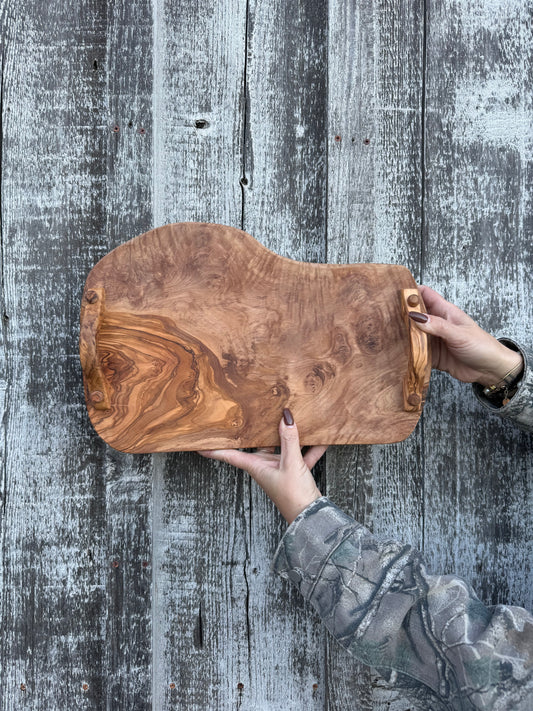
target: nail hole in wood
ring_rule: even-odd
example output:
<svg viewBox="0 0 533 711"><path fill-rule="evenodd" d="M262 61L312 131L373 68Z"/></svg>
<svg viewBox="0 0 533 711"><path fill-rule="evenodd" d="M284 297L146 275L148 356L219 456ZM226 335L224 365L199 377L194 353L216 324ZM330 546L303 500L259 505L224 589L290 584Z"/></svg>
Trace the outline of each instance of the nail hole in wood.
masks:
<svg viewBox="0 0 533 711"><path fill-rule="evenodd" d="M337 142L341 142L341 140L342 140L340 135L335 135L335 141Z"/></svg>
<svg viewBox="0 0 533 711"><path fill-rule="evenodd" d="M176 687L175 682L174 684L173 682L169 684L170 689L175 689Z"/></svg>
<svg viewBox="0 0 533 711"><path fill-rule="evenodd" d="M21 683L20 686L21 691L25 692L26 690L26 685L23 683Z"/></svg>
<svg viewBox="0 0 533 711"><path fill-rule="evenodd" d="M237 688L240 694L241 693L242 693L244 689L244 684L240 682L237 684Z"/></svg>
<svg viewBox="0 0 533 711"><path fill-rule="evenodd" d="M207 120L203 119L197 119L195 122L195 127L198 129L205 129L209 127L209 123Z"/></svg>
<svg viewBox="0 0 533 711"><path fill-rule="evenodd" d="M89 687L87 683L83 683L82 688L85 691L87 691Z"/></svg>
<svg viewBox="0 0 533 711"><path fill-rule="evenodd" d="M93 65L93 69L96 71L98 68L98 64L97 60L94 60Z"/></svg>
<svg viewBox="0 0 533 711"><path fill-rule="evenodd" d="M133 127L133 122L130 120L128 123L128 127L131 128Z"/></svg>
<svg viewBox="0 0 533 711"><path fill-rule="evenodd" d="M365 145L368 145L370 143L370 139L369 138L365 138L363 142L364 142Z"/></svg>
<svg viewBox="0 0 533 711"><path fill-rule="evenodd" d="M115 560L115 561L112 562L112 567L117 568L119 566L119 562Z"/></svg>
<svg viewBox="0 0 533 711"><path fill-rule="evenodd" d="M141 127L139 130L139 133L142 135L144 135L146 132L145 128Z"/></svg>
<svg viewBox="0 0 533 711"><path fill-rule="evenodd" d="M248 184L248 179L246 177L242 177L240 180L240 184L243 186L247 186Z"/></svg>
<svg viewBox="0 0 533 711"><path fill-rule="evenodd" d="M118 133L120 130L119 126L117 125L115 125L113 129L113 132Z"/></svg>

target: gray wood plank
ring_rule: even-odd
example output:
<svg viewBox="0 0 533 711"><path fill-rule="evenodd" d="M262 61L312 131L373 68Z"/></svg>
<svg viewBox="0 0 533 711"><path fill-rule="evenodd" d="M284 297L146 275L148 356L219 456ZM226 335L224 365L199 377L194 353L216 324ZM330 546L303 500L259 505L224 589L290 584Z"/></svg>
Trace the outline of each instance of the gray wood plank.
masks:
<svg viewBox="0 0 533 711"><path fill-rule="evenodd" d="M100 705L113 711L117 709L151 709L152 679L152 611L151 607L152 563L152 461L150 456L127 456L106 447L106 457L102 473L106 483L105 512L106 525L105 536L108 574L106 591L107 599L105 668L107 672L106 695ZM106 94L100 98L108 104L102 107L106 133L106 251L153 227L152 196L152 4L147 0L108 2L107 17L107 53L102 63L95 58L94 71L103 73L106 78Z"/></svg>
<svg viewBox="0 0 533 711"><path fill-rule="evenodd" d="M245 564L249 537L249 491L247 479L228 467L215 465L193 453L155 457L153 516L153 705L158 709L182 707L193 710L243 708L249 691L248 586ZM212 221L240 227L242 209L241 178L244 103L243 84L245 54L246 3L241 0L196 4L182 1L154 2L154 138L154 224L187 220Z"/></svg>
<svg viewBox="0 0 533 711"><path fill-rule="evenodd" d="M326 63L327 9L324 4L303 0L290 3L276 0L266 3L253 1L249 3L246 79L246 135L244 147L243 228L276 253L303 261L325 261L326 179ZM274 577L270 569L272 557L286 527L272 504L254 483L251 492L250 552L248 561L251 683L251 694L242 707L251 710L278 711L323 708L325 701L325 631L311 608L306 605L291 586Z"/></svg>
<svg viewBox="0 0 533 711"><path fill-rule="evenodd" d="M3 3L2 144L2 240L6 367L4 494L2 517L2 634L0 692L3 709L101 708L108 671L104 668L107 561L105 544L104 487L102 476L103 446L87 426L78 366L77 343L80 292L88 266L103 244L105 181L104 145L106 132L94 98L105 90L105 75L94 71L93 61L105 55L105 14L98 2L41 2Z"/></svg>
<svg viewBox="0 0 533 711"><path fill-rule="evenodd" d="M409 267L417 280L420 276L422 166L423 3L379 2L346 3L334 1L329 3L328 80L328 175L327 262L373 262L398 263ZM338 505L380 535L396 536L417 545L422 542L423 520L423 462L420 457L423 438L423 422L404 443L389 446L334 448L327 453L327 495ZM410 708L410 704L362 665L353 660L333 642L328 640L328 709L365 709Z"/></svg>
<svg viewBox="0 0 533 711"><path fill-rule="evenodd" d="M497 334L508 334L531 345L533 247L531 213L532 188L531 161L533 142L531 3L517 1L503 4L429 3L428 63L426 113L425 280L473 316L483 327ZM434 572L458 571L470 582L484 601L513 603L531 608L533 591L531 533L533 509L532 438L497 419L487 417L466 387L443 375L434 379L426 420L425 456L427 464L425 507L426 556Z"/></svg>

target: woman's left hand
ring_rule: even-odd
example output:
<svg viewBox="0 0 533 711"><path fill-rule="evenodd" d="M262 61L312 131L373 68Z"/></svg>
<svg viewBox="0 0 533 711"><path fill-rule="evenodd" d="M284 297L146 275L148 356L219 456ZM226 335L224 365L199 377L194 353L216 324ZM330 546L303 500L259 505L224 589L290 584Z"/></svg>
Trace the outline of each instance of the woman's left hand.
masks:
<svg viewBox="0 0 533 711"><path fill-rule="evenodd" d="M297 428L289 411L284 409L284 418L280 421L279 430L281 445L281 453L277 456L272 449L261 449L254 453L249 453L238 450L212 450L199 452L202 456L222 461L247 471L271 499L289 524L311 503L322 496L310 471L327 449L327 446L313 446L302 456Z"/></svg>

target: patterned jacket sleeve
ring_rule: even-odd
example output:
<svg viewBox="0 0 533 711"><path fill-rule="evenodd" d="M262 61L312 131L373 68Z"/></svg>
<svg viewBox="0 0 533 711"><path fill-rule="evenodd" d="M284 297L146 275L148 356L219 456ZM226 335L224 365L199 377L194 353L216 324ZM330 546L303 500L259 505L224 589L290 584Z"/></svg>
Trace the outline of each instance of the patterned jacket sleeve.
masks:
<svg viewBox="0 0 533 711"><path fill-rule="evenodd" d="M505 406L497 407L490 402L483 394L483 386L477 384L473 384L474 393L478 399L488 410L501 417L513 420L518 427L527 431L533 431L533 350L524 347L519 345L511 339L501 338L500 341L513 350L519 351L522 355L524 360L524 370L522 378L516 393Z"/></svg>
<svg viewBox="0 0 533 711"><path fill-rule="evenodd" d="M435 576L427 574L420 552L394 541L380 540L324 497L308 506L287 529L274 558L274 570L297 586L304 597L310 601L335 639L357 659L375 668L397 687L403 687L411 698L418 698L424 709L496 710L529 711L533 708L533 617L522 608L507 606L485 607L465 581L453 575Z"/></svg>

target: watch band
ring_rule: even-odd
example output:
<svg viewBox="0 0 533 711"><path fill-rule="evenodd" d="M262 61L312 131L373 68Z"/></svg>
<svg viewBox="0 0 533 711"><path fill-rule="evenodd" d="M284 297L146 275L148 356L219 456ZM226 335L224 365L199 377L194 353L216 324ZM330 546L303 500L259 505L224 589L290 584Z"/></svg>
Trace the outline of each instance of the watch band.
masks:
<svg viewBox="0 0 533 711"><path fill-rule="evenodd" d="M523 374L524 366L523 362L521 362L507 373L498 383L488 386L483 389L483 393L490 401L497 401L504 405L506 405L517 390Z"/></svg>

